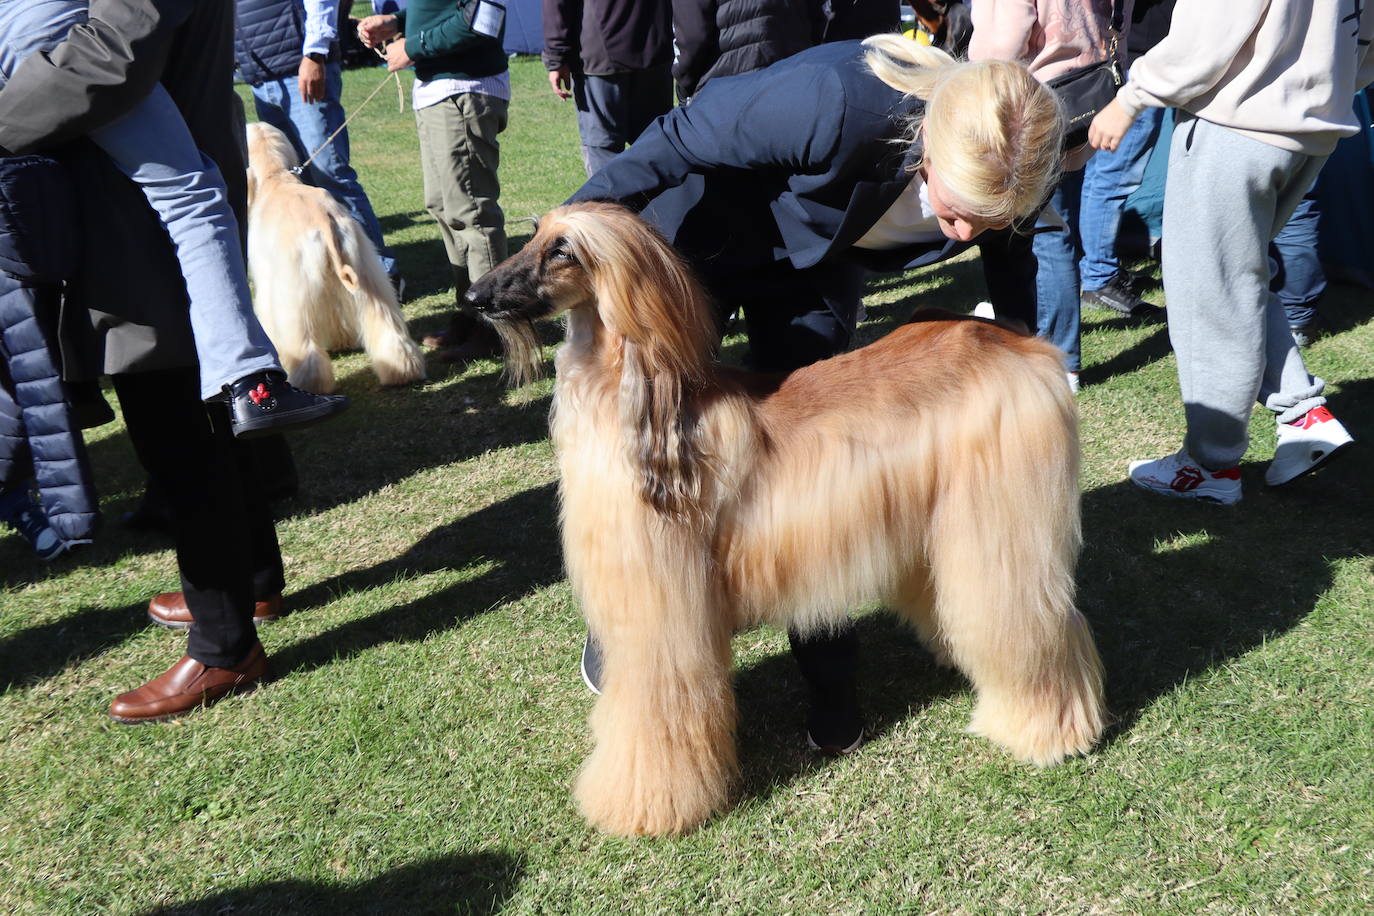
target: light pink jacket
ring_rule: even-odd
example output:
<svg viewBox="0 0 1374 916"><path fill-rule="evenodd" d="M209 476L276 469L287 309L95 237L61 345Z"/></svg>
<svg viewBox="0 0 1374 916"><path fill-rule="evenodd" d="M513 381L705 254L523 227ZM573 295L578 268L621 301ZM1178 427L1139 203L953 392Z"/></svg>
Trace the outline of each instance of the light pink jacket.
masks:
<svg viewBox="0 0 1374 916"><path fill-rule="evenodd" d="M1043 82L1074 69L1105 59L1110 43L1111 0L976 0L970 9L974 28L969 50L970 60L997 59L1019 60L1026 63L1032 74ZM1125 0L1122 21L1129 24L1132 0ZM1117 54L1124 59L1124 37Z"/></svg>

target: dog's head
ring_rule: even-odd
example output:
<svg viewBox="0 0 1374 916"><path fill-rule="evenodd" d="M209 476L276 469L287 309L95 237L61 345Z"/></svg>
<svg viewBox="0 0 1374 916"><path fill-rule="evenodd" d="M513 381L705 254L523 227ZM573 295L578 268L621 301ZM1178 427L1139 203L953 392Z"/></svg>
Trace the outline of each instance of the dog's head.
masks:
<svg viewBox="0 0 1374 916"><path fill-rule="evenodd" d="M553 210L541 220L533 239L519 252L477 280L466 294L467 302L502 333L511 374L520 381L539 369L538 348L531 322L568 311L584 316L592 326L606 330L606 338L628 347L652 374L669 371L695 376L713 347L716 333L712 308L688 267L656 229L624 207L607 203L578 203Z"/></svg>
<svg viewBox="0 0 1374 916"><path fill-rule="evenodd" d="M299 157L285 133L270 125L260 121L247 125L248 174L250 205L255 194L258 183L270 177L284 175L299 164Z"/></svg>
<svg viewBox="0 0 1374 916"><path fill-rule="evenodd" d="M467 302L491 322L533 321L592 304L596 298L589 266L596 261L589 257L587 216L613 214L619 209L609 205L588 204L557 208L539 221L535 235L520 251L477 280L467 292Z"/></svg>

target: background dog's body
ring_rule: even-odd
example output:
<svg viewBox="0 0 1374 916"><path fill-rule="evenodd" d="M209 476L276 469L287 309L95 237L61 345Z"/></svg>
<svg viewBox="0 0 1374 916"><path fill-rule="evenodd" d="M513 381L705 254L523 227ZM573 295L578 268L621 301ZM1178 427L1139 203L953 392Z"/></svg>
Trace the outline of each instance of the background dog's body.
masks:
<svg viewBox="0 0 1374 916"><path fill-rule="evenodd" d="M659 235L621 208L595 205L554 211L525 250L476 283L469 297L498 320L518 365L535 341L517 320L568 309L568 341L558 353L553 435L560 465L565 559L590 627L604 647L603 693L592 718L597 744L578 782L578 800L593 823L617 833L670 833L689 829L724 804L735 765L729 637L739 627L765 620L810 631L832 624L862 604L881 599L911 622L936 655L967 673L980 696L971 727L1026 760L1046 765L1091 748L1103 728L1100 663L1086 622L1073 606L1073 570L1079 544L1076 411L1055 348L983 321L915 321L870 346L773 379L720 369L711 365L712 315L704 295Z"/></svg>
<svg viewBox="0 0 1374 916"><path fill-rule="evenodd" d="M410 335L394 291L371 242L345 208L326 191L305 184L290 171L298 162L289 141L278 129L259 122L248 126L249 170L248 266L253 280L255 312L276 347L292 383L305 390L328 393L336 387L328 350L364 347L378 377L383 385L403 384L425 378L422 353Z"/></svg>

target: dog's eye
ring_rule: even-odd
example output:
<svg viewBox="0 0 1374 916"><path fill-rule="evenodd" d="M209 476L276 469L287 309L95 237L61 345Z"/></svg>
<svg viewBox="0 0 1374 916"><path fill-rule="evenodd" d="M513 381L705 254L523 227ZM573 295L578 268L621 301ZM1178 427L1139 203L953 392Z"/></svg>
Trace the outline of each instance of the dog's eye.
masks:
<svg viewBox="0 0 1374 916"><path fill-rule="evenodd" d="M565 240L560 239L549 249L548 260L565 260L573 263L577 263L577 259L568 246Z"/></svg>

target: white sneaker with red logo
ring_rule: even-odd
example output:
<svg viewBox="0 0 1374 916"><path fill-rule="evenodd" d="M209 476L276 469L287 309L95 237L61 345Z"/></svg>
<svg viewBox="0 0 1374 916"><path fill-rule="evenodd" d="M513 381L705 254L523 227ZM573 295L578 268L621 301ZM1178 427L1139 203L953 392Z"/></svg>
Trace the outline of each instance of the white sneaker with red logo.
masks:
<svg viewBox="0 0 1374 916"><path fill-rule="evenodd" d="M1242 495L1241 475L1238 467L1215 471L1205 469L1188 455L1186 451L1179 452L1156 460L1144 460L1132 462L1129 467L1130 479L1137 486L1160 495L1176 498L1192 499L1224 505L1231 505L1240 501Z"/></svg>
<svg viewBox="0 0 1374 916"><path fill-rule="evenodd" d="M1353 442L1353 438L1325 407L1314 408L1294 422L1277 424L1278 438L1274 458L1266 471L1265 482L1271 486L1283 485L1319 467L1345 446Z"/></svg>

